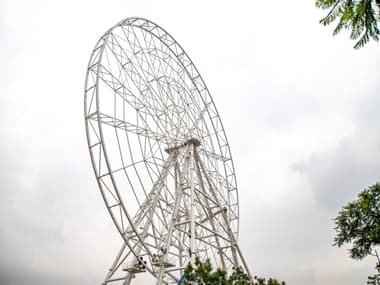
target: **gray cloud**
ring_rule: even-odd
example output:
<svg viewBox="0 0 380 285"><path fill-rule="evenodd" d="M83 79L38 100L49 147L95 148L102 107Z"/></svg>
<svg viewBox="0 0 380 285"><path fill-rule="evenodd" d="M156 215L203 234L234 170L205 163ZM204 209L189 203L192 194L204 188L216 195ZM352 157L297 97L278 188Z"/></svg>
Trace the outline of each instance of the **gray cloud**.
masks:
<svg viewBox="0 0 380 285"><path fill-rule="evenodd" d="M380 118L380 114L376 112L376 108L379 104L380 100L376 94L362 98L354 114L355 121L354 122L355 130L353 135L342 140L335 149L327 152L314 153L306 160L294 164L294 169L306 176L310 184L316 199L321 205L335 211L348 202L355 199L356 195L366 187L371 185L379 181L380 165L380 147L380 135L378 125Z"/></svg>

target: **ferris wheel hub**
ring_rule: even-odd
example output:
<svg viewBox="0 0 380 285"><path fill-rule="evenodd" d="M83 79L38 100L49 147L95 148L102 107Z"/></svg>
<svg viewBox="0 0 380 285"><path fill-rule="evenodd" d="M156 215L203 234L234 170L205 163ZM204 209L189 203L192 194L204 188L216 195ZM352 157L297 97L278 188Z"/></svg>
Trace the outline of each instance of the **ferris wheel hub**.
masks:
<svg viewBox="0 0 380 285"><path fill-rule="evenodd" d="M175 146L166 148L165 151L167 154L172 153L172 152L189 145L194 145L196 147L200 146L201 144L200 140L196 138L191 138L189 139L183 143Z"/></svg>

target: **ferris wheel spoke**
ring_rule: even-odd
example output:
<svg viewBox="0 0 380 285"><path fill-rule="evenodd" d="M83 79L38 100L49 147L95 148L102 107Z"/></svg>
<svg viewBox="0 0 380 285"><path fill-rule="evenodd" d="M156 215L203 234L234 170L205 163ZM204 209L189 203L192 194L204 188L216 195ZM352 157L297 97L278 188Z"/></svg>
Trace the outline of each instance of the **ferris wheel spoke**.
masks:
<svg viewBox="0 0 380 285"><path fill-rule="evenodd" d="M148 72L148 76L157 76L156 74L152 74L154 73L154 69L152 67L152 62L150 57L150 61L146 55L146 53L143 53L144 58L145 56L145 61L147 62L148 66L151 71L152 72ZM138 42L138 37L137 37L135 32L133 28L133 31L134 35L137 40L139 46L141 47L141 45L139 41ZM154 95L158 95L154 88L151 88L151 90L156 94ZM164 62L168 65L166 66L172 66L166 61ZM161 93L160 91L162 90L162 85L161 88L158 88L158 91ZM160 68L162 68L161 60L160 62L159 60ZM161 83L159 82L161 81L157 80L157 84ZM172 98L172 96L167 96L167 98ZM144 74L144 70L142 68L142 70ZM144 79L148 80L148 78L146 78ZM186 114L185 112L182 114ZM142 66L142 64L139 65ZM174 70L173 67L172 69ZM169 76L170 78L170 73ZM170 88L169 91L170 93ZM154 96L153 98L155 98ZM124 29L123 30L124 32Z"/></svg>
<svg viewBox="0 0 380 285"><path fill-rule="evenodd" d="M139 136L148 137L146 138L152 139L156 141L165 143L169 140L171 141L175 141L175 137L171 138L170 136L161 134L157 132L151 130L119 119L106 114L100 113L98 114L94 113L87 117L91 120L99 122L105 125L124 130L127 132L133 133Z"/></svg>
<svg viewBox="0 0 380 285"><path fill-rule="evenodd" d="M116 94L117 94L130 105L135 109L138 109L144 105L140 98L139 98L135 95L134 94L130 88L129 88L116 77L113 75L111 71L107 69L107 67L102 64L100 64L98 70L94 71L92 69L92 72L96 72L97 76Z"/></svg>
<svg viewBox="0 0 380 285"><path fill-rule="evenodd" d="M148 54L144 52L142 56L145 58L145 62L147 63L148 68L150 71L154 76L158 76L158 74L154 71L157 69L153 68L153 64L151 60L145 55ZM134 38L135 38L139 46L142 47L142 46L139 40L137 35L136 34L135 29L132 29L133 35L134 33ZM139 30L142 32L143 37L144 37L143 30ZM150 41L149 44L154 43L154 41ZM142 66L141 64L140 66Z"/></svg>
<svg viewBox="0 0 380 285"><path fill-rule="evenodd" d="M145 53L145 59L148 64L150 69L152 73L158 72L155 74L167 74L170 78L173 74L168 69L169 63L175 61L170 50L167 46L163 45L161 41L157 42L151 34L149 34L151 39L147 42L147 37L148 33L142 29L140 30L145 41L149 46L154 46L154 48ZM146 54L150 54L150 57L147 57ZM157 49L157 43L160 46ZM156 56L160 54L162 56ZM155 68L156 65L159 68ZM135 29L134 32L136 35ZM165 69L162 67L165 66Z"/></svg>
<svg viewBox="0 0 380 285"><path fill-rule="evenodd" d="M99 68L99 72L101 76L102 81L113 90L115 94L119 95L122 99L126 101L136 110L142 112L147 109L149 115L154 120L155 116L151 116L157 111L154 108L150 107L150 105L136 97L133 93L131 88L129 85L128 87L112 74L112 72L107 69L108 68L101 64L101 68ZM131 69L127 70L124 65L124 70L130 72L134 74L138 77L138 73L135 72ZM134 79L131 77L133 82L135 83L135 88L141 90ZM158 129L162 133L161 127L157 124ZM128 101L128 97L131 96L132 101ZM119 91L122 90L122 93Z"/></svg>
<svg viewBox="0 0 380 285"><path fill-rule="evenodd" d="M192 108L188 108L189 104L190 103L187 103L187 107L183 106L182 112L178 110L179 106L174 102L172 98L174 98L174 94L172 94L172 88L168 88L167 92L169 93L163 94L162 90L165 89L162 84L160 79L162 78L166 81L170 78L171 78L169 73L169 76L161 77L159 77L156 81L156 82L159 86L159 88L157 88L158 91L161 95L161 101L162 101L164 97L171 101L176 108L175 112L170 112L169 110L170 113L178 115L182 114L182 117L178 120L181 126L184 121L186 115L190 120L191 122L193 116L189 116L188 114L189 110L193 115ZM189 94L189 95L185 97L191 97L193 98L187 90L187 88L184 88L185 92ZM174 124L173 126L178 130L178 124ZM168 66L172 66L168 63L167 64ZM160 61L160 63L160 68L162 65ZM157 95L157 91L156 90L155 95ZM197 104L194 105L198 107L199 108ZM170 96L166 95L170 94Z"/></svg>
<svg viewBox="0 0 380 285"><path fill-rule="evenodd" d="M226 157L222 155L218 154L214 152L212 152L202 148L200 148L199 151L199 153L211 158L214 159L218 160L222 162L226 162L230 160L232 159L230 157Z"/></svg>
<svg viewBox="0 0 380 285"><path fill-rule="evenodd" d="M116 35L111 35L112 40L109 47L111 51L115 57L118 62L120 67L123 67L128 64L132 64L132 60L131 56L128 56L116 37L114 36ZM144 55L145 53L143 52L141 47L138 48L138 52L134 47L133 49L130 43L128 43L131 47L131 53L136 59L137 60L139 55ZM154 74L150 73L147 71L143 69L140 70L147 74L148 76L144 79L150 78L154 78ZM138 70L135 70L137 75L138 74L139 74ZM120 50L119 54L116 50ZM124 28L123 31L124 33ZM114 48L116 47L117 49Z"/></svg>
<svg viewBox="0 0 380 285"><path fill-rule="evenodd" d="M128 45L129 44L136 59L138 61L141 72L138 72L135 65L134 64L130 64L131 67L134 67L135 71L133 74L137 76L140 76L138 82L142 83L140 84L144 83L144 88L140 88L140 90L150 90L154 92L155 92L154 88L150 88L151 84L147 84L147 83L151 83L156 80L156 74L145 69L141 67L143 67L142 61L144 56L146 58L146 53L144 52L138 52L143 50L133 29L132 28L132 32L134 33L134 38L136 39L137 43L132 45L132 41L128 41ZM151 96L151 99L155 101L157 107L159 106L162 108L161 102L158 100L156 100L156 96ZM147 62L148 66L149 68L149 63L146 59L146 64ZM125 28L121 30L125 33ZM116 41L119 45L120 47L120 45L116 39ZM141 77L140 74L144 74ZM145 98L145 96L142 97ZM136 50L137 47L137 52ZM139 61L140 58L140 63Z"/></svg>
<svg viewBox="0 0 380 285"><path fill-rule="evenodd" d="M172 101L170 102L175 103L171 105L176 108L176 112L172 112L173 115L177 113L178 115L178 110L179 106L173 101L174 96L173 96L171 87L166 90L169 92L170 96L166 96L169 94L167 93L163 94L163 90L165 90L165 88L163 84L161 79L165 80L167 84L168 82L168 78L173 78L174 73L175 71L174 67L170 64L172 61L165 60L165 64L166 68L164 71L163 67L163 63L162 61L158 61L159 65L159 73L155 73L155 76L157 76L157 80L154 82L156 82L158 86L157 90L159 94L160 92L160 97L162 102L166 99ZM150 70L154 73L154 71L153 64L154 66L152 55L153 54L149 53L150 57L149 58L144 54ZM161 76L160 74L168 74L165 76ZM172 58L169 53L169 58L173 59ZM170 67L170 71L168 72L169 67ZM156 91L156 95L158 95ZM154 50L157 51L157 49ZM185 111L185 109L182 110Z"/></svg>

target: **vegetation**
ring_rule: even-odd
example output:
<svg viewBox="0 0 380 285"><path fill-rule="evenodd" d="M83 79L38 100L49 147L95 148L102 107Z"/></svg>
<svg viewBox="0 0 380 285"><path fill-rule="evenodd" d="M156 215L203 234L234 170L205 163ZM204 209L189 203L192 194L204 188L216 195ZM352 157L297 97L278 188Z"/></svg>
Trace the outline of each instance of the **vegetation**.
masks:
<svg viewBox="0 0 380 285"><path fill-rule="evenodd" d="M340 247L344 244L349 244L353 246L349 249L350 257L356 260L360 260L369 255L373 255L377 257L378 262L376 268L379 273L380 273L380 262L379 257L375 249L376 246L380 245L380 184L377 183L364 190L358 195L358 199L345 205L335 219L335 224L336 236L333 245ZM368 278L368 284L375 285L380 285L380 274L373 275Z"/></svg>
<svg viewBox="0 0 380 285"><path fill-rule="evenodd" d="M285 282L279 282L275 279L271 278L267 280L263 278L257 278L256 276L252 282L249 277L243 270L241 267L236 267L230 276L227 275L227 272L221 269L218 269L214 271L209 259L207 259L204 263L197 257L195 261L195 265L194 267L189 263L185 269L184 280L184 284L189 284L222 285L285 285Z"/></svg>
<svg viewBox="0 0 380 285"><path fill-rule="evenodd" d="M271 278L270 277L267 281L265 278L259 278L255 277L254 280L253 285L285 285L286 283L284 281L280 282L275 279Z"/></svg>
<svg viewBox="0 0 380 285"><path fill-rule="evenodd" d="M380 20L380 0L316 0L316 5L318 8L330 10L326 16L320 20L320 23L326 26L339 19L338 23L333 33L334 36L344 29L351 30L350 38L357 41L354 47L356 49L363 47L371 38L376 41L379 41L380 31L378 24Z"/></svg>
<svg viewBox="0 0 380 285"><path fill-rule="evenodd" d="M380 264L378 263L376 267L376 268L378 272L378 273L372 276L369 276L368 279L367 284L370 285L380 285Z"/></svg>

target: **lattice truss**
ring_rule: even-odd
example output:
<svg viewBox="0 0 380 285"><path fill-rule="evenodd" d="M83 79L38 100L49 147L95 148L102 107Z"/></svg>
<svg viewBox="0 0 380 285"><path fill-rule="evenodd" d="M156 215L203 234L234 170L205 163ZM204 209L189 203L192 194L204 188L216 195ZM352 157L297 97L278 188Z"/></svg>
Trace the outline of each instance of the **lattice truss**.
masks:
<svg viewBox="0 0 380 285"><path fill-rule="evenodd" d="M85 116L88 144L95 174L106 206L123 240L123 245L103 283L117 282L128 285L136 273L147 271L157 278L159 284L177 282L183 274L183 267L196 255L202 259L209 258L218 267L229 269L244 262L236 242L238 231L239 212L235 173L227 139L217 111L206 86L192 62L176 41L160 27L148 20L137 18L129 18L114 26L101 37L92 53L88 67L85 89ZM196 244L191 244L191 233Z"/></svg>

